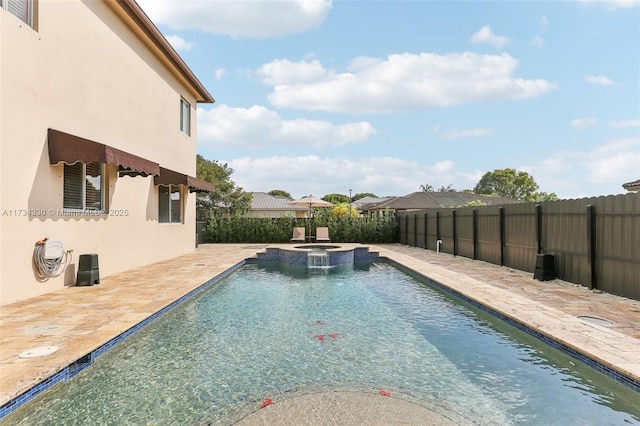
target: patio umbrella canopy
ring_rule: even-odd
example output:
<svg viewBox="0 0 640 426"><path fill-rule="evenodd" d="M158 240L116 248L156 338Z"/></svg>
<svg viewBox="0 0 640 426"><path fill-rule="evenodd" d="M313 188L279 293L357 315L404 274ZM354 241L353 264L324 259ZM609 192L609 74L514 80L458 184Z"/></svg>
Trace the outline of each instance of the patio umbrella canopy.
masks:
<svg viewBox="0 0 640 426"><path fill-rule="evenodd" d="M334 207L335 205L331 203L315 197L313 195L309 195L293 201L286 203L293 206L308 206L310 210L314 207Z"/></svg>
<svg viewBox="0 0 640 426"><path fill-rule="evenodd" d="M288 205L297 206L301 206L308 207L311 213L314 207L327 208L333 207L336 205L331 203L315 197L313 195L309 195L293 201L287 203ZM308 233L310 239L311 237L311 226Z"/></svg>

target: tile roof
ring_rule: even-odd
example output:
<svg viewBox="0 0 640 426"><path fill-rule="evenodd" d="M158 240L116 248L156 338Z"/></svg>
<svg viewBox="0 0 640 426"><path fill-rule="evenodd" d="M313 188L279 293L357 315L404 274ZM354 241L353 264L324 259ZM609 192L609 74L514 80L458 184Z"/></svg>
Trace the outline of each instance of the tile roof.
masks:
<svg viewBox="0 0 640 426"><path fill-rule="evenodd" d="M629 191L640 191L640 179L638 180L626 183L622 185L623 188Z"/></svg>
<svg viewBox="0 0 640 426"><path fill-rule="evenodd" d="M308 210L308 208L289 205L287 203L294 200L290 198L282 196L273 196L267 193L261 192L252 192L251 210L284 210L288 211L303 210Z"/></svg>
<svg viewBox="0 0 640 426"><path fill-rule="evenodd" d="M368 196L362 198L352 202L352 207L358 209L366 205L373 204L375 204L384 202L396 197L388 197L380 198Z"/></svg>

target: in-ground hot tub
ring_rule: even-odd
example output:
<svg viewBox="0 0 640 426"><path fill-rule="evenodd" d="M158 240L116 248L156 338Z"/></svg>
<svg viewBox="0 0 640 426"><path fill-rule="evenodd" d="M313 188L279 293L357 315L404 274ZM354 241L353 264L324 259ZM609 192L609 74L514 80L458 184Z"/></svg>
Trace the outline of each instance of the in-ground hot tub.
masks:
<svg viewBox="0 0 640 426"><path fill-rule="evenodd" d="M266 247L265 252L257 253L256 262L269 261L278 261L286 264L304 266L309 266L309 254L315 255L318 253L326 253L327 266L349 265L358 262L374 262L378 260L378 252L369 252L369 246L328 244L312 244L314 243L287 247Z"/></svg>
<svg viewBox="0 0 640 426"><path fill-rule="evenodd" d="M304 245L297 246L293 247L296 249L311 250L324 250L339 249L342 247L338 245L313 244L306 244Z"/></svg>

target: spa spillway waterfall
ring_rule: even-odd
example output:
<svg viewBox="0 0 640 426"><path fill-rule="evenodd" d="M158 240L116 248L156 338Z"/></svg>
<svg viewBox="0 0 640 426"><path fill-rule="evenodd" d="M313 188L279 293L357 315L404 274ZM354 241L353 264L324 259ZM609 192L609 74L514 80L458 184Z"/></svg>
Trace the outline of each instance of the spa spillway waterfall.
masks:
<svg viewBox="0 0 640 426"><path fill-rule="evenodd" d="M312 250L307 253L307 268L325 268L329 267L329 253L325 250L320 249L318 250Z"/></svg>

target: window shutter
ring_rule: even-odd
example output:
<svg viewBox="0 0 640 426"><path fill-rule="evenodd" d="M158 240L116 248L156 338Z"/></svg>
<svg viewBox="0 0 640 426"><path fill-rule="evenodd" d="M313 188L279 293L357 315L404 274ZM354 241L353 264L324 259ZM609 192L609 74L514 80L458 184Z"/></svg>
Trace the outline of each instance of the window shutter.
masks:
<svg viewBox="0 0 640 426"><path fill-rule="evenodd" d="M85 208L89 210L102 210L102 167L100 163L94 163L86 164L86 182Z"/></svg>
<svg viewBox="0 0 640 426"><path fill-rule="evenodd" d="M83 164L80 162L76 162L75 164L71 165L64 164L64 175L63 180L64 184L63 195L63 208L70 209L83 209Z"/></svg>
<svg viewBox="0 0 640 426"><path fill-rule="evenodd" d="M6 8L9 12L13 14L19 18L24 22L31 25L29 17L29 5L32 0L4 0L6 3Z"/></svg>
<svg viewBox="0 0 640 426"><path fill-rule="evenodd" d="M189 136L190 134L190 104L181 98L180 122L180 129Z"/></svg>
<svg viewBox="0 0 640 426"><path fill-rule="evenodd" d="M169 221L169 188L166 186L159 186L158 188L159 194L158 192L159 199L158 197L159 213L159 223L168 223Z"/></svg>
<svg viewBox="0 0 640 426"><path fill-rule="evenodd" d="M171 185L170 189L171 189L170 199L171 199L170 203L171 209L171 223L181 223L181 201L180 186L176 185Z"/></svg>

